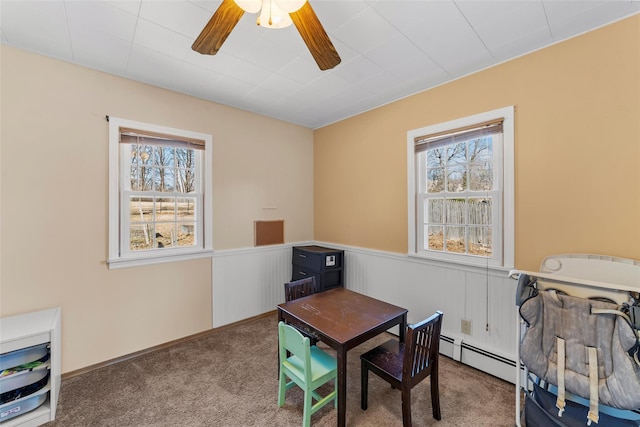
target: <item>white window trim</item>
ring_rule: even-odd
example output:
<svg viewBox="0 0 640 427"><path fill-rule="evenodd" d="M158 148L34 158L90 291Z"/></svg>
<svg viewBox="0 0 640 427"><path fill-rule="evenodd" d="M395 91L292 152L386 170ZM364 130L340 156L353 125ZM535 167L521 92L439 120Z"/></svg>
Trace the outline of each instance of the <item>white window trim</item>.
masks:
<svg viewBox="0 0 640 427"><path fill-rule="evenodd" d="M110 269L114 269L209 257L213 256L213 249L212 228L213 224L212 213L213 208L212 175L213 148L211 135L139 122L109 116L109 207L108 256L107 263ZM121 176L119 159L120 145L119 140L120 128L129 128L158 133L173 135L205 141L202 165L203 172L202 183L203 203L202 207L204 215L202 222L203 230L203 248L185 249L173 254L169 252L142 252L124 256L120 251L120 182Z"/></svg>
<svg viewBox="0 0 640 427"><path fill-rule="evenodd" d="M514 116L515 106L510 106L467 117L408 131L407 136L408 226L408 255L421 258L470 265L478 265L508 270L514 268L515 241L514 166ZM416 245L417 237L416 175L415 152L415 138L429 134L433 134L476 124L503 117L503 148L502 152L503 170L503 200L502 223L503 227L502 236L502 258L498 264L483 257L470 256L462 254L438 253L427 255L418 252Z"/></svg>

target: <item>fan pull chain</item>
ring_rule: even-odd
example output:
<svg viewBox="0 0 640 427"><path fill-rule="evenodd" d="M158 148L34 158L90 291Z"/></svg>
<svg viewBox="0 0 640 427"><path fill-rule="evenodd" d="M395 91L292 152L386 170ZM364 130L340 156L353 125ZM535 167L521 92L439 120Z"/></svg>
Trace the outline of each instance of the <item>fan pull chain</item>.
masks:
<svg viewBox="0 0 640 427"><path fill-rule="evenodd" d="M269 3L269 16L268 25L271 26L273 25L272 16L272 1L274 0L270 0ZM259 10L258 15L256 22L257 25L260 26L260 22L261 10L260 12Z"/></svg>

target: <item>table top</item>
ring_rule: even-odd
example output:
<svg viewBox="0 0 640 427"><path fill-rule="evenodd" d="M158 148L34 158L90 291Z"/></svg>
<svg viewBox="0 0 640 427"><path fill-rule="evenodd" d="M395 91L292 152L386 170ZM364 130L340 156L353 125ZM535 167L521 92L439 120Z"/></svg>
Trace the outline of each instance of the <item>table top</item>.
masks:
<svg viewBox="0 0 640 427"><path fill-rule="evenodd" d="M406 309L379 300L344 288L336 288L277 305L279 309L307 324L322 334L328 336L343 345L355 338L407 313Z"/></svg>

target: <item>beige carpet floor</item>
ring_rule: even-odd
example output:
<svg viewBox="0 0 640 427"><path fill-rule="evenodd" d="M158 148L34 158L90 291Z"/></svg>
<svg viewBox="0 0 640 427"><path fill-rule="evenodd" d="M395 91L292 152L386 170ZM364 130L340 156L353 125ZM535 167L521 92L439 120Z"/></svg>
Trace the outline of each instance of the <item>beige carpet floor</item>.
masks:
<svg viewBox="0 0 640 427"><path fill-rule="evenodd" d="M226 329L186 342L64 380L62 384L56 418L48 427L69 426L132 426L299 426L302 421L302 393L296 388L289 390L284 408L277 407L277 317L273 315ZM442 421L433 420L428 379L413 389L412 412L414 426L514 426L515 386L445 357L440 357L440 393ZM360 409L360 376L359 355L389 338L386 333L350 351L348 355L347 426L402 426L400 392L370 373L369 394L369 410ZM312 416L312 425L319 427L335 426L337 417L334 407L329 405Z"/></svg>

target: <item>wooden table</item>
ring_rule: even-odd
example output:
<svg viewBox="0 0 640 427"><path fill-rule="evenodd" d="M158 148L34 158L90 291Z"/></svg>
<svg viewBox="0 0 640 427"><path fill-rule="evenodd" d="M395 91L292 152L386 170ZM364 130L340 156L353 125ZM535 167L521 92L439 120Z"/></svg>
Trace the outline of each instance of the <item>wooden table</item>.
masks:
<svg viewBox="0 0 640 427"><path fill-rule="evenodd" d="M338 373L337 381L338 395L338 426L344 427L346 419L346 409L347 351L396 325L400 325L399 332L400 341L404 341L407 317L407 310L403 308L342 288L336 288L329 290L278 305L278 318L303 330L336 350Z"/></svg>

